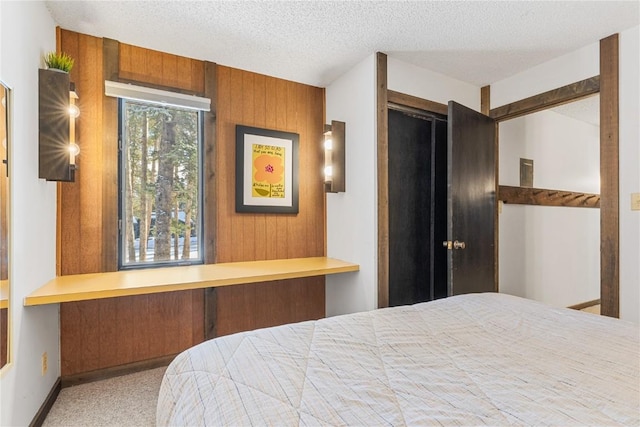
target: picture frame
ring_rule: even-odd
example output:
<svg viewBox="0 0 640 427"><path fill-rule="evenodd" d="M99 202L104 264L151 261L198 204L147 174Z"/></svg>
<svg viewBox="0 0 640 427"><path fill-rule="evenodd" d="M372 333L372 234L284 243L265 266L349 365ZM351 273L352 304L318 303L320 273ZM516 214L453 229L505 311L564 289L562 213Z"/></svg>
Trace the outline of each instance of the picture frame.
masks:
<svg viewBox="0 0 640 427"><path fill-rule="evenodd" d="M298 166L299 134L247 126L237 124L236 129L236 212L243 213L270 213L297 214L299 197Z"/></svg>

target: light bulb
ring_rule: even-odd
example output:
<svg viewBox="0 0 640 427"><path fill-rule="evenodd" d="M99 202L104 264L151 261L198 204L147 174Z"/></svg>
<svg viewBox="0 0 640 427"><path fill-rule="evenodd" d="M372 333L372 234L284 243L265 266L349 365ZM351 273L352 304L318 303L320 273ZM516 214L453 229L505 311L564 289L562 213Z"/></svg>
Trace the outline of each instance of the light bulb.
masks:
<svg viewBox="0 0 640 427"><path fill-rule="evenodd" d="M332 177L332 166L326 166L324 170L325 178L327 179Z"/></svg>
<svg viewBox="0 0 640 427"><path fill-rule="evenodd" d="M68 111L71 117L76 118L80 115L80 111L79 109L75 104L71 104L68 108Z"/></svg>
<svg viewBox="0 0 640 427"><path fill-rule="evenodd" d="M70 143L68 147L69 152L72 156L76 157L75 156L79 155L80 151L80 147L75 143Z"/></svg>
<svg viewBox="0 0 640 427"><path fill-rule="evenodd" d="M327 150L332 150L332 139L330 138L326 138L324 144L324 148Z"/></svg>

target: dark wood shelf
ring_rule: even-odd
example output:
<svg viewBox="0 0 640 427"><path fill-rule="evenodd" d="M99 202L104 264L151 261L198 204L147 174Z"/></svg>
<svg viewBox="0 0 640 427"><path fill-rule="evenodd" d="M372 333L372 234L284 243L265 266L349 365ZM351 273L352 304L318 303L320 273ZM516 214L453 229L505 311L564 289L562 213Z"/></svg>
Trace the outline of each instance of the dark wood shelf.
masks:
<svg viewBox="0 0 640 427"><path fill-rule="evenodd" d="M598 194L575 192L560 190L521 187L505 186L500 185L499 188L499 199L508 204L518 204L531 205L552 206L575 207L596 208L600 208L600 195Z"/></svg>

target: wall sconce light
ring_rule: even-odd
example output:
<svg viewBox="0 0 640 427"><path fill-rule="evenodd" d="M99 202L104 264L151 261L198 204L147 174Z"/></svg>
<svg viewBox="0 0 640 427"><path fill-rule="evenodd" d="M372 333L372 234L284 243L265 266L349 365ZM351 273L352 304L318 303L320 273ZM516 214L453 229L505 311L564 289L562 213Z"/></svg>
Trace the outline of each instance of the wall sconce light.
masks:
<svg viewBox="0 0 640 427"><path fill-rule="evenodd" d="M80 113L76 102L78 98L74 84L70 82L69 74L58 70L49 69L45 70L41 69L39 73L39 177L51 181L73 182L75 179L76 157L79 153L79 148L76 142L75 122Z"/></svg>
<svg viewBox="0 0 640 427"><path fill-rule="evenodd" d="M77 167L76 164L76 158L80 153L80 147L76 144L75 125L75 120L80 116L80 111L75 101L79 98L75 90L75 84L70 82L69 102L69 106L68 110L70 118L69 121L69 163L70 167L74 172Z"/></svg>
<svg viewBox="0 0 640 427"><path fill-rule="evenodd" d="M325 191L333 193L345 192L345 122L336 121L332 121L330 125L324 125L324 142L325 164L324 170L325 184Z"/></svg>

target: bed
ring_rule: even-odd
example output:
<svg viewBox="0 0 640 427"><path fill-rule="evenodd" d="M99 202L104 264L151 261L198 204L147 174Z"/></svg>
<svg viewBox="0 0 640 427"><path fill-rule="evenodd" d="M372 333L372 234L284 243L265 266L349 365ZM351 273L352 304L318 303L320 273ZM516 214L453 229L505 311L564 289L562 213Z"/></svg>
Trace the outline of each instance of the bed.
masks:
<svg viewBox="0 0 640 427"><path fill-rule="evenodd" d="M181 353L169 366L162 381L157 408L157 425L200 425L233 426L256 425L376 425L640 425L640 330L637 324L567 309L552 308L537 302L503 294L488 293L462 295L420 304L376 310L235 334L210 340Z"/></svg>

